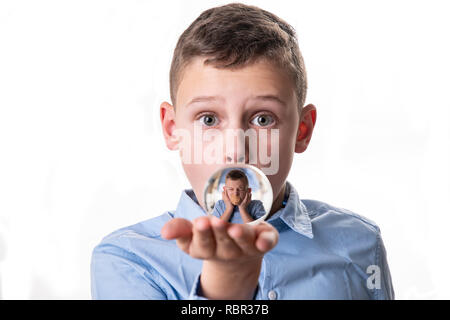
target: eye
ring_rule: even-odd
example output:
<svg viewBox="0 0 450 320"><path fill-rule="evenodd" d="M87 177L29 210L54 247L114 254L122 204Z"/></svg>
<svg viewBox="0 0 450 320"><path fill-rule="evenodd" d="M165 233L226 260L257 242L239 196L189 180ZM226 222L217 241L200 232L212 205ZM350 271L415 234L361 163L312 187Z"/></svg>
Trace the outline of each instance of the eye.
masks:
<svg viewBox="0 0 450 320"><path fill-rule="evenodd" d="M260 114L262 115L258 115L252 119L251 123L258 126L265 127L270 125L274 122L274 118L271 116L267 114Z"/></svg>
<svg viewBox="0 0 450 320"><path fill-rule="evenodd" d="M210 114L206 114L201 116L200 116L198 120L199 120L201 124L207 126L211 127L217 124L218 120L214 115Z"/></svg>

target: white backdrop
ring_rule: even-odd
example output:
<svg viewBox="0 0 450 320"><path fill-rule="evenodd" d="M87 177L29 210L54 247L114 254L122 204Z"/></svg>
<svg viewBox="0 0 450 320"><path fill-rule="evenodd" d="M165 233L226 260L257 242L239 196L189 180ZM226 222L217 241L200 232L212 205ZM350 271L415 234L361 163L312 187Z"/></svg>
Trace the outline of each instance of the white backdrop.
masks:
<svg viewBox="0 0 450 320"><path fill-rule="evenodd" d="M90 299L89 265L92 248L110 231L153 217L176 207L181 189L189 187L176 153L165 149L160 131L158 112L161 101L170 101L168 76L173 50L180 34L205 9L229 2L223 1L0 1L0 299ZM449 236L450 157L449 38L448 1L242 1L259 6L280 16L296 29L308 72L309 88L306 103L314 103L318 110L317 123L309 149L296 157L289 179L296 187L302 198L316 199L354 211L375 221L381 227L397 299L448 299L450 259L448 252Z"/></svg>

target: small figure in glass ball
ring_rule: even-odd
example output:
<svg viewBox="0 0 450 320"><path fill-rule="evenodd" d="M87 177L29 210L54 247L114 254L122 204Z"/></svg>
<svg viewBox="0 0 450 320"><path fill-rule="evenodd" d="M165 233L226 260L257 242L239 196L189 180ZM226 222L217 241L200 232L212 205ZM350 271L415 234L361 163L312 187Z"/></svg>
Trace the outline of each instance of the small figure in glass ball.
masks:
<svg viewBox="0 0 450 320"><path fill-rule="evenodd" d="M226 175L222 193L222 200L217 201L215 205L214 210L223 220L230 221L233 214L239 213L244 223L251 222L257 218L265 214L265 210L263 204L260 200L252 200L251 187L250 189L248 179L244 172L236 169L237 170L232 170Z"/></svg>

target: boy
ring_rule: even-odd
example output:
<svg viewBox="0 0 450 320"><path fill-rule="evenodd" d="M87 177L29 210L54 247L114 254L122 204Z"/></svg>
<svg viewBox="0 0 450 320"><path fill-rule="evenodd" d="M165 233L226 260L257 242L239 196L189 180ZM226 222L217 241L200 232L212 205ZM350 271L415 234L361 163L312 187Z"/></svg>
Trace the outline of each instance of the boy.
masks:
<svg viewBox="0 0 450 320"><path fill-rule="evenodd" d="M248 179L243 171L239 170L230 170L225 177L225 186L223 187L222 200L217 201L212 214L219 217L224 220L235 223L243 223L251 222L261 217L266 213L262 202L258 200L251 200L251 188L248 187Z"/></svg>
<svg viewBox="0 0 450 320"><path fill-rule="evenodd" d="M301 200L293 185L286 180L295 154L305 152L310 141L316 120L316 107L311 104L304 106L306 91L306 73L294 30L280 18L257 7L236 3L205 10L183 33L175 49L170 72L171 104L163 102L159 110L166 146L172 150L180 149L182 166L193 188L183 191L176 210L116 231L106 237L94 248L91 266L92 295L93 299L393 299L394 295L385 250L379 229L373 222L347 210L314 200ZM205 181L224 163L253 163L267 175L273 190L273 204L267 220L256 225L229 223L216 217L207 215L201 206ZM236 131L253 131L249 139L234 145ZM189 162L190 156L200 149L206 155ZM223 154L218 150L208 153L217 145L226 147ZM250 150L256 142L257 156ZM268 162L261 149L271 155ZM202 133L202 139L197 136L198 131Z"/></svg>

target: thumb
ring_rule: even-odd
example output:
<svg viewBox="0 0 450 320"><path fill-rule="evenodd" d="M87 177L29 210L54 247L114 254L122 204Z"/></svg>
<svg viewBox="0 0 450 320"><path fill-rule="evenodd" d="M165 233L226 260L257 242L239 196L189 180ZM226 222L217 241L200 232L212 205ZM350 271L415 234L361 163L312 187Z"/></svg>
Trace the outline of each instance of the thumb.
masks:
<svg viewBox="0 0 450 320"><path fill-rule="evenodd" d="M184 252L189 254L189 249L192 239L192 229L193 225L189 220L181 218L174 218L168 222L162 227L161 232L161 236L167 240L176 239L177 246Z"/></svg>
<svg viewBox="0 0 450 320"><path fill-rule="evenodd" d="M169 240L177 238L188 238L192 236L192 224L189 220L181 218L174 218L169 221L165 224L164 225L161 230L161 236L166 239Z"/></svg>

